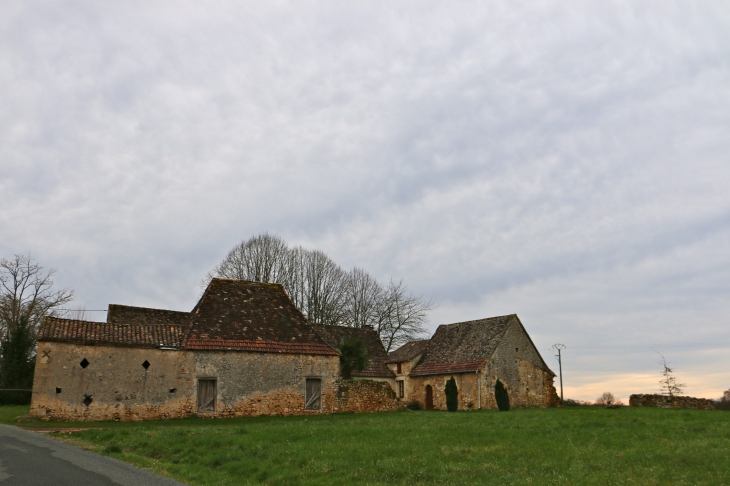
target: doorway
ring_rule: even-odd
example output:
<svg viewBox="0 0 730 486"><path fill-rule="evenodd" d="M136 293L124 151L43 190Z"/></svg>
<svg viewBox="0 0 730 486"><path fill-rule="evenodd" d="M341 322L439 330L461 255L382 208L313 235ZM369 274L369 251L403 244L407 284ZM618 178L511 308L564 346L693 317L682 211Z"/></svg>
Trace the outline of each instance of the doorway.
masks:
<svg viewBox="0 0 730 486"><path fill-rule="evenodd" d="M433 408L433 391L431 385L426 385L425 391L426 395L425 400L425 406L426 410L432 410Z"/></svg>

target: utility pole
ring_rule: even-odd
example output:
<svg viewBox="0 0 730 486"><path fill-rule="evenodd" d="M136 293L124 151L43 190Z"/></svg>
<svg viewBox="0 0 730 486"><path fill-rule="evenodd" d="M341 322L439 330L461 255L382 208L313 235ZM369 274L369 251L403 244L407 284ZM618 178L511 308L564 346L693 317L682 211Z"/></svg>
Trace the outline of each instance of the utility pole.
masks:
<svg viewBox="0 0 730 486"><path fill-rule="evenodd" d="M557 357L559 364L560 381L561 395L560 393L561 403L563 400L563 392L562 373L562 369L561 350L566 348L566 346L562 344L556 344L552 347L557 350L558 354Z"/></svg>

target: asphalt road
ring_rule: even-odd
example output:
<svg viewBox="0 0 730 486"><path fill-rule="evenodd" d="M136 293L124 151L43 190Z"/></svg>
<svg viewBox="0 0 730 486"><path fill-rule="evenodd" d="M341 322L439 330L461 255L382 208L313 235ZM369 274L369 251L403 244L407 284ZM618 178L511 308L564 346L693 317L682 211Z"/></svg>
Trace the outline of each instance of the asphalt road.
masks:
<svg viewBox="0 0 730 486"><path fill-rule="evenodd" d="M33 486L37 485L64 486L108 486L118 485L141 486L163 486L182 485L180 483L161 477L114 459L99 455L52 439L39 434L7 425L0 424L0 486Z"/></svg>

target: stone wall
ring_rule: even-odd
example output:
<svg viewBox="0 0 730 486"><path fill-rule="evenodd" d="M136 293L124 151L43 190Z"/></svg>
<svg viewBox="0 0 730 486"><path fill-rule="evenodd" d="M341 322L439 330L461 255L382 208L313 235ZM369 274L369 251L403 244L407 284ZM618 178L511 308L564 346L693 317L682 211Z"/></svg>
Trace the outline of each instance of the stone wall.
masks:
<svg viewBox="0 0 730 486"><path fill-rule="evenodd" d="M389 383L367 380L341 381L339 377L339 357L331 356L223 351L205 351L201 352L81 345L41 342L39 346L30 414L47 420L70 421L97 421L106 420L129 421L181 418L197 413L204 417L223 417L273 415L310 415L345 411L360 412L395 410L401 405ZM214 412L197 412L197 380L204 378L216 379L216 403ZM305 387L307 378L322 379L322 407L317 410L305 410ZM86 368L80 365L86 359Z"/></svg>
<svg viewBox="0 0 730 486"><path fill-rule="evenodd" d="M630 407L653 407L677 409L713 410L714 410L714 401L707 399L682 396L672 396L653 394L634 394L630 396L629 403Z"/></svg>
<svg viewBox="0 0 730 486"><path fill-rule="evenodd" d="M380 412L397 410L403 406L401 401L397 397L390 384L385 381L366 380L362 379L354 380L338 380L332 383L332 389L335 393L336 399L333 412L353 412L357 413L368 412Z"/></svg>
<svg viewBox="0 0 730 486"><path fill-rule="evenodd" d="M418 354L413 360L407 361L401 363L401 373L398 373L397 363L388 363L387 366L396 376L394 382L394 389L397 394L398 388L398 381L404 381L404 396L401 400L406 403L417 400L417 396L411 396L411 390L414 388L408 384L410 379L408 375L412 369L421 358L422 354Z"/></svg>
<svg viewBox="0 0 730 486"><path fill-rule="evenodd" d="M524 330L515 322L506 331L499 345L483 368L482 390L483 408L498 408L494 396L494 388L498 379L504 384L509 394L511 407L542 407L557 406L557 396L554 386L554 375L544 369L542 359Z"/></svg>
<svg viewBox="0 0 730 486"><path fill-rule="evenodd" d="M216 412L199 415L221 417L271 415L293 415L331 413L335 407L335 394L332 390L332 382L339 377L339 356L263 353L255 353L228 351L203 351L195 353L196 364L195 373L198 378L215 378L217 382L217 395ZM318 410L305 410L305 386L306 378L318 378L322 380L322 407Z"/></svg>
<svg viewBox="0 0 730 486"><path fill-rule="evenodd" d="M406 383L407 389L407 395L411 401L418 403L421 409L426 409L426 386L431 386L432 390L433 406L434 410L446 410L445 384L453 376L457 384L458 398L458 410L470 410L479 408L479 389L477 385L478 378L476 373L461 373L438 375L417 376L409 378Z"/></svg>
<svg viewBox="0 0 730 486"><path fill-rule="evenodd" d="M87 421L112 420L129 421L185 417L195 412L195 395L194 358L183 351L163 351L155 349L125 348L102 346L88 346L48 342L40 342L38 347L30 415L52 420L67 421ZM146 361L149 367L142 366ZM87 365L82 367L84 359Z"/></svg>

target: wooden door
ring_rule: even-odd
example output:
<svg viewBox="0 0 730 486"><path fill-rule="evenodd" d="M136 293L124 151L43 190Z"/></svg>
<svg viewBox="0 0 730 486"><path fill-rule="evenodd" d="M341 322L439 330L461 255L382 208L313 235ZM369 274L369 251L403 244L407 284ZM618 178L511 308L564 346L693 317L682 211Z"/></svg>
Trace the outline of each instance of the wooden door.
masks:
<svg viewBox="0 0 730 486"><path fill-rule="evenodd" d="M430 385L426 385L425 394L426 392L425 402L426 410L432 410L433 408L433 391L431 386Z"/></svg>
<svg viewBox="0 0 730 486"><path fill-rule="evenodd" d="M321 409L321 379L315 378L306 378L305 401L305 409L313 410L317 410Z"/></svg>
<svg viewBox="0 0 730 486"><path fill-rule="evenodd" d="M198 379L197 412L215 412L216 398L216 379Z"/></svg>

